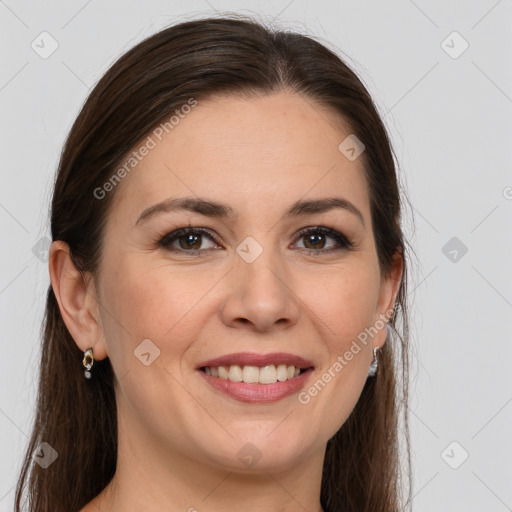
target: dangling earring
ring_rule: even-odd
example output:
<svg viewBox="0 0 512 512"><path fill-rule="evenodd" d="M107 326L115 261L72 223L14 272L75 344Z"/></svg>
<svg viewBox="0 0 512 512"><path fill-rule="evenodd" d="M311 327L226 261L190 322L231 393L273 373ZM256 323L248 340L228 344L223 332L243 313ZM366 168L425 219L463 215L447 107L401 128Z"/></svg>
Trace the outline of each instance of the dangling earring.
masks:
<svg viewBox="0 0 512 512"><path fill-rule="evenodd" d="M368 377L374 377L376 374L378 366L378 355L379 347L375 347L373 350L374 358L368 372Z"/></svg>
<svg viewBox="0 0 512 512"><path fill-rule="evenodd" d="M88 348L84 353L84 355L82 363L83 365L86 369L84 372L85 378L90 379L92 376L90 372L90 370L92 367L94 362L94 358L92 348Z"/></svg>

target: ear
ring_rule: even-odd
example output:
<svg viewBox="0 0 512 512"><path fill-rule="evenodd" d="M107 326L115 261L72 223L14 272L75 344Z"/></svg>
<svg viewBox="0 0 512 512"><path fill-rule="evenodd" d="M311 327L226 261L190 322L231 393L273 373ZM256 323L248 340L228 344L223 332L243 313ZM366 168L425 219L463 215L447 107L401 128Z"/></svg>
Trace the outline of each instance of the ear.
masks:
<svg viewBox="0 0 512 512"><path fill-rule="evenodd" d="M396 300L402 279L403 275L403 258L401 253L397 251L394 255L391 268L387 274L382 276L378 302L374 324L378 329L383 323L387 324L390 317L391 317L396 304ZM386 325L383 326L374 337L373 342L373 347L382 347L386 341L387 335Z"/></svg>
<svg viewBox="0 0 512 512"><path fill-rule="evenodd" d="M87 273L83 274L75 265L71 257L68 244L62 241L54 241L51 245L49 255L49 270L52 287L64 322L77 346L84 352L89 348L93 348L94 359L100 360L108 356L107 349L100 322L99 305L96 299L96 292L91 274Z"/></svg>

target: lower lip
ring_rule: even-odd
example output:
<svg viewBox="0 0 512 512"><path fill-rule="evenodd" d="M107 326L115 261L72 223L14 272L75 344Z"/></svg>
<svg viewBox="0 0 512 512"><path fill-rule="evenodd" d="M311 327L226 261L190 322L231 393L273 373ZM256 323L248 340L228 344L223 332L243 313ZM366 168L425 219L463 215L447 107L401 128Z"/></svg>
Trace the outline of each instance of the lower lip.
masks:
<svg viewBox="0 0 512 512"><path fill-rule="evenodd" d="M207 383L216 389L241 402L248 403L269 403L278 401L299 391L304 387L306 381L313 371L313 368L309 368L298 376L292 379L281 382L279 381L272 384L250 384L242 382L235 382L225 379L208 375L203 370L198 370Z"/></svg>

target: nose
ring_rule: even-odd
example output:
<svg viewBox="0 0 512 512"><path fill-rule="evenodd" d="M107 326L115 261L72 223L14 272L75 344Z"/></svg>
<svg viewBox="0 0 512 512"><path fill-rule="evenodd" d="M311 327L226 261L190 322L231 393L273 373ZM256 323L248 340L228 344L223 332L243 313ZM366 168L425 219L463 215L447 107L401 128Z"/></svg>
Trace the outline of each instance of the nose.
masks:
<svg viewBox="0 0 512 512"><path fill-rule="evenodd" d="M220 310L222 321L229 327L249 327L255 331L270 331L290 328L298 322L300 298L293 292L293 280L289 268L270 251L265 251L253 262L249 263L240 258L235 259L234 267L228 274L226 278L230 281L226 289L226 296Z"/></svg>

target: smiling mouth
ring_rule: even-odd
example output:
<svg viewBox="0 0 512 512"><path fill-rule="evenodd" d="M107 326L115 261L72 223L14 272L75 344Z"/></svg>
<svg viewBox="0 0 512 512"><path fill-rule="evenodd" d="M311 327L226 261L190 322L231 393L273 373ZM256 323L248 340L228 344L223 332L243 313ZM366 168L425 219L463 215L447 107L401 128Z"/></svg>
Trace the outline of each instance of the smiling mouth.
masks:
<svg viewBox="0 0 512 512"><path fill-rule="evenodd" d="M204 366L199 369L209 376L233 382L243 382L249 384L274 384L277 382L282 382L295 379L310 368L300 368L293 365L280 364L276 365L272 364L263 366L241 365L233 364L235 365L211 366Z"/></svg>

